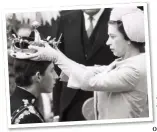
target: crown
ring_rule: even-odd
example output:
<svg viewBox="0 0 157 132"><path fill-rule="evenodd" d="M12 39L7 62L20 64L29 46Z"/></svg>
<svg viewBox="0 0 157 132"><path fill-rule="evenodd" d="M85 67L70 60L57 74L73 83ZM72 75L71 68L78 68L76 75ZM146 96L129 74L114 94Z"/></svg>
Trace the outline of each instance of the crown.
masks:
<svg viewBox="0 0 157 132"><path fill-rule="evenodd" d="M13 57L16 58L21 58L20 55L22 56L26 56L26 58L31 54L36 53L37 51L33 49L32 49L27 48L31 45L42 47L46 46L45 45L45 43L47 43L52 47L56 49L61 42L60 42L62 35L62 33L60 36L58 40L56 42L56 38L51 39L51 36L49 36L45 39L41 40L40 34L39 33L37 29L38 25L38 23L33 24L35 25L32 24L34 30L32 31L28 37L24 36L17 36L19 35L12 34L13 38L12 37L11 51L13 51L14 52Z"/></svg>
<svg viewBox="0 0 157 132"><path fill-rule="evenodd" d="M51 39L51 37L49 36L45 39L44 40L34 41L33 38L29 37L23 37L19 36L17 37L14 35L13 34L14 38L12 40L11 50L15 52L14 53L20 52L24 54L25 53L26 55L30 55L30 53L34 53L37 52L37 51L33 49L31 49L27 48L31 45L36 46L43 47L45 46L45 42L47 43L52 47L56 49L57 47L58 49L58 45L61 43L60 40L62 36L62 33L57 41L56 42L56 38Z"/></svg>

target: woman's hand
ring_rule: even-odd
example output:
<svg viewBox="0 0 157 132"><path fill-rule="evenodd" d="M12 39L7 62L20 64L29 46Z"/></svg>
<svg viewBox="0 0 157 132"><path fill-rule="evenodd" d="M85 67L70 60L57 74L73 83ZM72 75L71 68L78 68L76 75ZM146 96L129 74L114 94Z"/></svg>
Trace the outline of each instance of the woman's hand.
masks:
<svg viewBox="0 0 157 132"><path fill-rule="evenodd" d="M32 54L30 59L36 61L51 61L55 62L57 59L58 54L57 50L52 48L47 42L44 42L44 47L34 46L31 45L27 48L32 49L33 49L37 51L37 52Z"/></svg>
<svg viewBox="0 0 157 132"><path fill-rule="evenodd" d="M45 119L46 122L59 122L59 116L54 116L54 113L53 112L49 113L49 114Z"/></svg>

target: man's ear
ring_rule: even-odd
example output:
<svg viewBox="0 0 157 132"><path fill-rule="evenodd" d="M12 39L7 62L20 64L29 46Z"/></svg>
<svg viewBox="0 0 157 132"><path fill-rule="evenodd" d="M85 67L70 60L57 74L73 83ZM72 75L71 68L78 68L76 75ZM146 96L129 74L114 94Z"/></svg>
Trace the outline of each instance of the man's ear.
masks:
<svg viewBox="0 0 157 132"><path fill-rule="evenodd" d="M40 82L42 78L40 72L36 72L36 73L32 78L34 82Z"/></svg>
<svg viewBox="0 0 157 132"><path fill-rule="evenodd" d="M128 45L132 44L130 43L132 42L128 40Z"/></svg>

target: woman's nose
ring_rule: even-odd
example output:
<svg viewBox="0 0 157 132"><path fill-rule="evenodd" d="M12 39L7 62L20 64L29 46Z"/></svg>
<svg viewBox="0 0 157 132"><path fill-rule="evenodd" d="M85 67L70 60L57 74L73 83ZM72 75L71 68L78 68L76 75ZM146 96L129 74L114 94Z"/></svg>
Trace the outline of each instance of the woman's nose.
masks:
<svg viewBox="0 0 157 132"><path fill-rule="evenodd" d="M55 73L54 78L56 79L60 78L59 77L55 71Z"/></svg>

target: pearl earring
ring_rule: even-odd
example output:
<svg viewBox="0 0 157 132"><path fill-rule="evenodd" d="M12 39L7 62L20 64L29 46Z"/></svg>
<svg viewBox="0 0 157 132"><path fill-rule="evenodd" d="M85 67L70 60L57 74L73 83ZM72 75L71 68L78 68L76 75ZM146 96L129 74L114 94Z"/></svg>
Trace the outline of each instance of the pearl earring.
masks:
<svg viewBox="0 0 157 132"><path fill-rule="evenodd" d="M129 45L132 43L129 41L128 44Z"/></svg>

